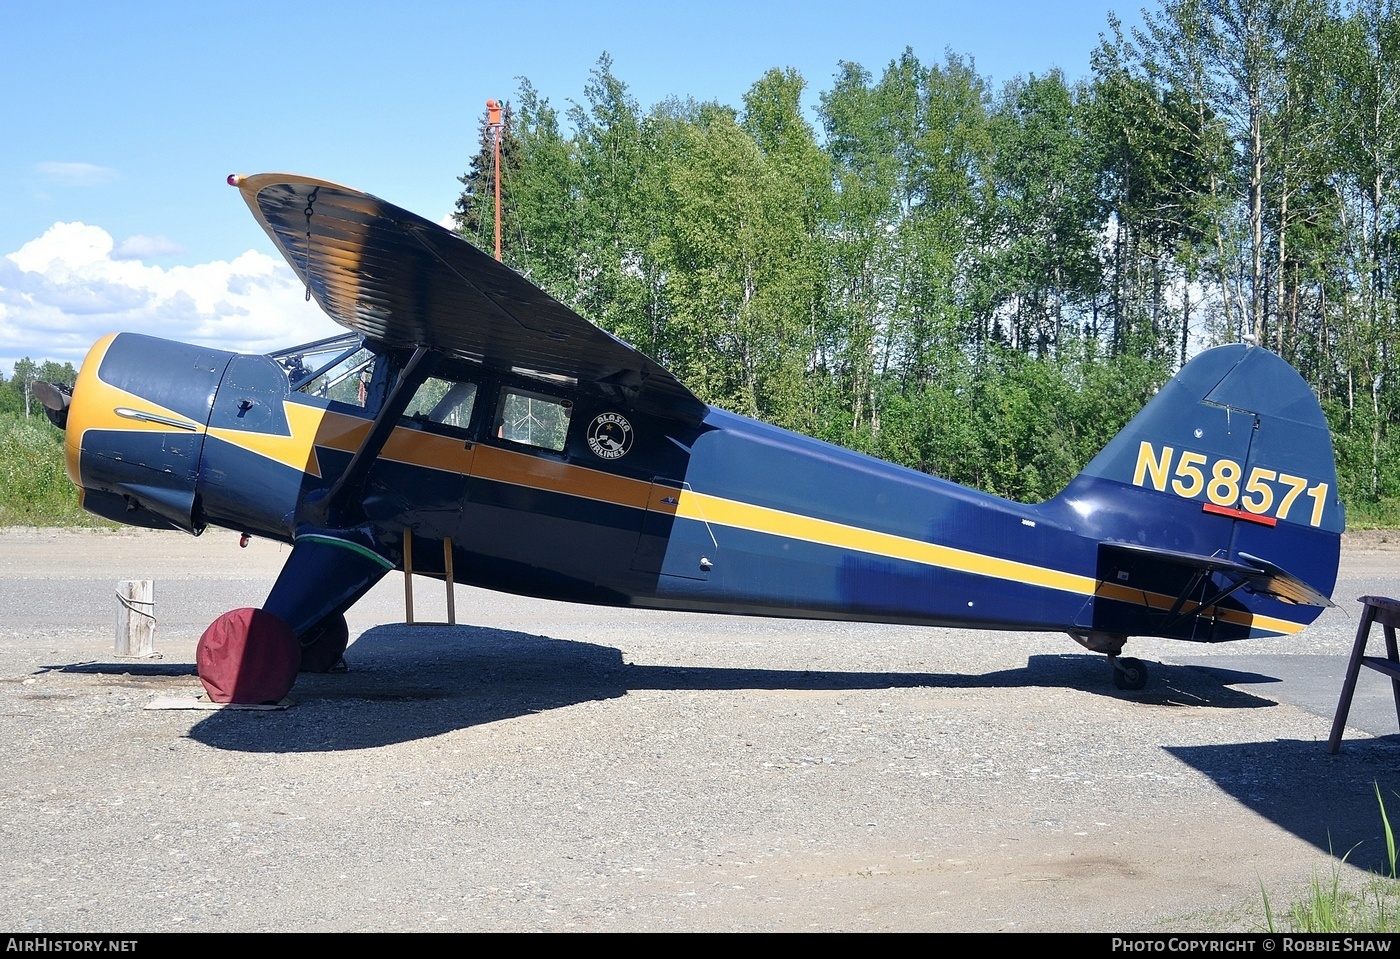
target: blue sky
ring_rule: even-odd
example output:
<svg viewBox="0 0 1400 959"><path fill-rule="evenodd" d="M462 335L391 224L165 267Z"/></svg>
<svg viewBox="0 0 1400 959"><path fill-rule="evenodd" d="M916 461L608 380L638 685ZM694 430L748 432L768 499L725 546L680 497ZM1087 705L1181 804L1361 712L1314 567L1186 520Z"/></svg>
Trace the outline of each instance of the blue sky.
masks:
<svg viewBox="0 0 1400 959"><path fill-rule="evenodd" d="M281 171L314 175L365 190L435 220L450 212L475 144L477 123L487 97L512 98L523 75L558 108L582 97L589 72L604 51L643 108L673 94L739 105L744 91L770 67L796 68L806 80L812 105L844 59L878 72L908 45L925 63L941 59L947 49L969 58L997 86L1016 75L1062 69L1071 80L1089 75L1089 57L1114 8L1130 27L1141 13L1095 0L1076 2L866 0L856 3L724 1L693 6L667 2L444 2L252 2L0 0L0 91L0 342L0 372L20 356L79 361L92 338L116 328L256 350L337 331L303 297L235 191L224 183L227 174Z"/></svg>

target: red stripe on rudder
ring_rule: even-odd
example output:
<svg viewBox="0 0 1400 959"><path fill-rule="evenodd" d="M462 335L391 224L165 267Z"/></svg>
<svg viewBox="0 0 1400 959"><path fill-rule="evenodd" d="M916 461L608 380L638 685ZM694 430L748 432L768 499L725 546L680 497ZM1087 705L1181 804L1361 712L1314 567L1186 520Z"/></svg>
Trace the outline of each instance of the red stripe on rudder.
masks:
<svg viewBox="0 0 1400 959"><path fill-rule="evenodd" d="M1277 526L1277 520L1273 517L1249 512L1245 510L1224 507L1208 502L1203 504L1203 512L1221 515L1256 523L1270 527Z"/></svg>

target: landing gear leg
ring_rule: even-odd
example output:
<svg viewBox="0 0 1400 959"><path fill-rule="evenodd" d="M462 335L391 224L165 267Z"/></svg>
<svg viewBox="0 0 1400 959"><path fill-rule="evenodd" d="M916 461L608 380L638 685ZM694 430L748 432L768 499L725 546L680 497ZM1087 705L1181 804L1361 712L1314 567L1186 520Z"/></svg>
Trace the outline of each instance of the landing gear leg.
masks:
<svg viewBox="0 0 1400 959"><path fill-rule="evenodd" d="M1139 690L1145 687L1148 677L1146 665L1139 659L1120 656L1127 639L1127 635L1101 632L1070 632L1071 637L1078 643L1091 651L1106 654L1113 669L1113 681L1116 688L1126 690Z"/></svg>
<svg viewBox="0 0 1400 959"><path fill-rule="evenodd" d="M1135 658L1110 655L1109 659L1113 669L1113 680L1116 688L1126 690L1141 690L1146 686L1148 678L1147 668L1143 662Z"/></svg>

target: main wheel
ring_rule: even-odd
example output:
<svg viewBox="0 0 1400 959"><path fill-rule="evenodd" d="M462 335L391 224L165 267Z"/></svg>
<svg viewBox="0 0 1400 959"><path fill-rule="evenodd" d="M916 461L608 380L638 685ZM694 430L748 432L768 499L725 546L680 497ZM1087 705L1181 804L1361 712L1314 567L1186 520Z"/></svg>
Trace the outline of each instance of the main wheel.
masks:
<svg viewBox="0 0 1400 959"><path fill-rule="evenodd" d="M212 702L246 704L277 703L287 695L295 681L301 658L301 647L292 628L276 615L260 609L242 608L221 615L205 631L199 641L196 653L198 675Z"/></svg>
<svg viewBox="0 0 1400 959"><path fill-rule="evenodd" d="M1144 663L1137 658L1116 658L1113 662L1113 677L1115 686L1120 689L1127 690L1140 690L1144 688L1148 678L1147 669Z"/></svg>
<svg viewBox="0 0 1400 959"><path fill-rule="evenodd" d="M316 624L301 637L301 671L315 673L325 673L333 671L342 661L342 657L348 644L348 624L343 614L338 613L327 617Z"/></svg>

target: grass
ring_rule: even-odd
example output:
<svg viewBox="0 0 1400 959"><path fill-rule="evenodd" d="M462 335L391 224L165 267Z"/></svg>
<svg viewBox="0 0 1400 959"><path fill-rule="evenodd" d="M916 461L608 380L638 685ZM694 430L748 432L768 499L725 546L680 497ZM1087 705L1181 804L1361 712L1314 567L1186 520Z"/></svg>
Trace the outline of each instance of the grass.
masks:
<svg viewBox="0 0 1400 959"><path fill-rule="evenodd" d="M1374 502L1363 501L1346 504L1347 512L1346 517L1348 530L1377 529L1400 529L1400 499L1389 497L1383 497Z"/></svg>
<svg viewBox="0 0 1400 959"><path fill-rule="evenodd" d="M80 509L76 489L67 476L63 456L63 435L41 415L26 418L21 414L0 414L0 526L85 526L110 525Z"/></svg>
<svg viewBox="0 0 1400 959"><path fill-rule="evenodd" d="M1352 932L1369 933L1400 932L1400 877L1397 873L1397 855L1396 840L1379 787L1376 784L1376 795L1383 826L1387 852L1388 874L1373 873L1361 889L1347 889L1342 886L1339 867L1334 865L1330 881L1325 881L1315 874L1307 894L1295 902L1281 916L1276 916L1266 891L1261 890L1267 932L1333 933Z"/></svg>

